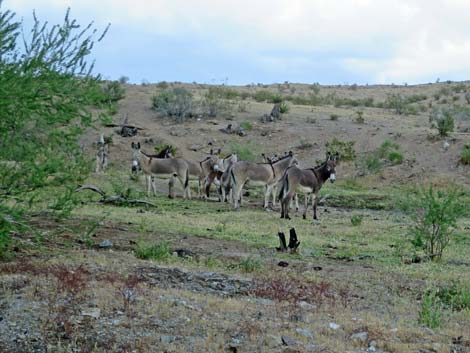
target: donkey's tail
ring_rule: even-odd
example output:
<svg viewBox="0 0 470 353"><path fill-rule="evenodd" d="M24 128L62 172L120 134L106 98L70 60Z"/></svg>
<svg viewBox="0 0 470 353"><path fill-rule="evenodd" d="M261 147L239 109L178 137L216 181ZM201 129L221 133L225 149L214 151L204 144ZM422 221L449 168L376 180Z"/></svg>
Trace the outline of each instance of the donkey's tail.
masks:
<svg viewBox="0 0 470 353"><path fill-rule="evenodd" d="M230 177L232 189L236 189L234 187L236 184L236 178L233 171L233 168L231 168L230 171Z"/></svg>

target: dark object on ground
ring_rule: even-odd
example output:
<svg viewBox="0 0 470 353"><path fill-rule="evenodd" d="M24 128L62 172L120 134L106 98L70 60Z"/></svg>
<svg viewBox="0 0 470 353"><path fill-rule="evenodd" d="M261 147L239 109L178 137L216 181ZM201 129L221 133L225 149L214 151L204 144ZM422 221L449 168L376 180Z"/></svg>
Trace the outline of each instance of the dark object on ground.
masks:
<svg viewBox="0 0 470 353"><path fill-rule="evenodd" d="M85 190L90 190L100 194L102 198L98 201L101 203L110 204L124 205L135 204L143 204L154 207L158 206L150 202L144 200L134 199L129 199L121 195L117 195L106 197L106 193L97 187L93 185L84 185L78 187L74 192L79 192Z"/></svg>
<svg viewBox="0 0 470 353"><path fill-rule="evenodd" d="M298 248L300 244L300 240L299 242L297 236L295 229L296 228L291 228L289 232L290 234L289 244L287 246L285 235L283 232L279 232L278 234L280 242L280 246L276 248L277 251L282 252L287 252L296 253Z"/></svg>

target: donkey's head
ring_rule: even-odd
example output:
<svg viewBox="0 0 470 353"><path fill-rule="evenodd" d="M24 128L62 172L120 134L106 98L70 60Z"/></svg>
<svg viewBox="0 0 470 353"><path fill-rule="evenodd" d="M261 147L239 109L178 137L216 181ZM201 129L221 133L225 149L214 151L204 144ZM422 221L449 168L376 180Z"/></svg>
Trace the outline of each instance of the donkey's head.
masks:
<svg viewBox="0 0 470 353"><path fill-rule="evenodd" d="M141 169L139 159L140 146L140 142L135 143L133 142L132 141L131 146L133 153L131 170L133 174L137 172Z"/></svg>
<svg viewBox="0 0 470 353"><path fill-rule="evenodd" d="M338 152L334 155L328 154L326 159L324 168L326 175L330 181L331 182L333 183L336 179L335 167L339 158L339 154Z"/></svg>

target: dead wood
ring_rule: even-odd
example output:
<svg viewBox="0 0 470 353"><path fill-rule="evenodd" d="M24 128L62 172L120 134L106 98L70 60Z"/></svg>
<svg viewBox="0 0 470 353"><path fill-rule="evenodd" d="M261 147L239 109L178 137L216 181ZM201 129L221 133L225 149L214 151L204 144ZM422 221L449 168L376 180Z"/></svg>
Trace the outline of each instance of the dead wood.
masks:
<svg viewBox="0 0 470 353"><path fill-rule="evenodd" d="M134 204L142 204L154 207L159 207L153 203L149 202L145 200L135 199L129 199L121 195L117 195L106 197L106 193L96 186L92 185L84 185L78 187L74 192L80 192L84 190L90 190L95 192L101 195L100 203L109 204L125 205Z"/></svg>

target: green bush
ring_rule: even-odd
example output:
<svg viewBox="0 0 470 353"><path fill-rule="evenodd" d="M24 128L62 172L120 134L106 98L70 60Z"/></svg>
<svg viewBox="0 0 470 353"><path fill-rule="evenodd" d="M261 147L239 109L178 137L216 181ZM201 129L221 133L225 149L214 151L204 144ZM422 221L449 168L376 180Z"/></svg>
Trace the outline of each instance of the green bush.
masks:
<svg viewBox="0 0 470 353"><path fill-rule="evenodd" d="M255 161L257 153L253 152L254 148L251 144L246 145L248 144L241 145L236 143L232 143L231 146L231 153L236 154L238 158L238 160L251 161Z"/></svg>
<svg viewBox="0 0 470 353"><path fill-rule="evenodd" d="M240 124L240 127L247 131L251 131L253 128L253 126L251 122L249 121L245 121Z"/></svg>
<svg viewBox="0 0 470 353"><path fill-rule="evenodd" d="M416 249L423 250L426 256L430 259L434 261L440 260L445 249L451 240L451 236L455 229L458 217L463 214L464 209L458 192L454 190L448 192L440 191L435 191L431 185L428 189L419 189L414 196L412 195L401 203L403 210L410 214L414 224L410 229L412 236L412 243Z"/></svg>
<svg viewBox="0 0 470 353"><path fill-rule="evenodd" d="M364 124L365 120L363 114L364 116L364 112L362 111L356 111L356 115L357 115L355 120L356 122L356 123L360 124Z"/></svg>
<svg viewBox="0 0 470 353"><path fill-rule="evenodd" d="M390 151L387 157L390 162L394 165L401 164L403 161L403 155L398 151Z"/></svg>
<svg viewBox="0 0 470 353"><path fill-rule="evenodd" d="M455 311L468 310L470 309L470 288L460 286L458 282L454 282L438 286L434 293L435 297L440 301L445 308Z"/></svg>
<svg viewBox="0 0 470 353"><path fill-rule="evenodd" d="M351 223L353 226L357 226L361 225L363 220L363 216L359 215L353 215L351 218Z"/></svg>
<svg viewBox="0 0 470 353"><path fill-rule="evenodd" d="M433 291L429 291L423 296L421 305L421 309L419 313L419 323L428 327L432 329L440 327L442 323L443 317L443 308L441 303L438 299Z"/></svg>
<svg viewBox="0 0 470 353"><path fill-rule="evenodd" d="M125 89L123 88L122 87L120 82L118 81L112 81L107 83L106 83L103 88L103 92L104 96L103 100L110 103L112 102L116 102L121 99L124 98L125 93Z"/></svg>
<svg viewBox="0 0 470 353"><path fill-rule="evenodd" d="M57 210L62 205L69 207L70 203L64 199L64 190L83 182L91 170L91 166L80 147L80 137L86 129L94 125L92 109L106 108L110 100L117 99L115 84L102 86L100 78L91 74L92 66L87 60L95 43L103 38L94 39L100 35L90 26L82 27L71 18L68 10L62 24L49 26L34 16L32 28L27 29L15 20L15 14L3 8L3 1L0 2L0 162L14 164L13 168L0 167L0 252L5 255L11 243L11 234L21 228L19 224L25 222L22 215L37 206L46 204L54 206ZM43 189L54 185L54 191L44 194Z"/></svg>
<svg viewBox="0 0 470 353"><path fill-rule="evenodd" d="M339 157L341 161L354 161L356 157L356 153L354 147L355 141L340 141L335 137L330 141L325 144L327 154L336 155L334 154L339 153Z"/></svg>
<svg viewBox="0 0 470 353"><path fill-rule="evenodd" d="M255 258L248 257L239 262L238 266L243 272L250 273L260 269L261 265L261 262L257 259L253 259Z"/></svg>
<svg viewBox="0 0 470 353"><path fill-rule="evenodd" d="M368 155L365 159L365 163L367 171L371 173L377 173L383 169L383 162L374 154L370 155Z"/></svg>
<svg viewBox="0 0 470 353"><path fill-rule="evenodd" d="M260 102L266 102L270 100L273 94L266 90L258 90L252 96L255 101Z"/></svg>
<svg viewBox="0 0 470 353"><path fill-rule="evenodd" d="M465 144L462 151L460 155L460 163L464 165L470 165L470 144Z"/></svg>
<svg viewBox="0 0 470 353"><path fill-rule="evenodd" d="M230 107L229 99L235 98L237 96L237 92L233 90L224 87L214 86L210 86L208 92L204 96L201 102L202 109L207 116L211 117L215 117L224 112L228 111Z"/></svg>
<svg viewBox="0 0 470 353"><path fill-rule="evenodd" d="M454 124L453 111L450 109L434 109L431 113L429 120L432 128L436 128L440 137L446 137L450 133L454 131Z"/></svg>
<svg viewBox="0 0 470 353"><path fill-rule="evenodd" d="M330 114L330 120L334 121L338 120L339 116L338 114Z"/></svg>
<svg viewBox="0 0 470 353"><path fill-rule="evenodd" d="M162 242L158 244L149 245L143 242L139 242L135 248L134 253L137 258L148 260L155 260L159 261L168 259L170 257L171 253L170 247L168 242Z"/></svg>
<svg viewBox="0 0 470 353"><path fill-rule="evenodd" d="M170 90L163 91L152 97L152 109L165 116L171 117L175 117L180 122L184 121L186 117L192 113L193 103L193 97L191 93L186 89L181 87L177 87Z"/></svg>
<svg viewBox="0 0 470 353"><path fill-rule="evenodd" d="M285 114L289 112L290 108L290 106L285 102L281 102L280 107L280 112L281 114Z"/></svg>

